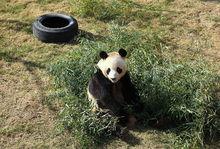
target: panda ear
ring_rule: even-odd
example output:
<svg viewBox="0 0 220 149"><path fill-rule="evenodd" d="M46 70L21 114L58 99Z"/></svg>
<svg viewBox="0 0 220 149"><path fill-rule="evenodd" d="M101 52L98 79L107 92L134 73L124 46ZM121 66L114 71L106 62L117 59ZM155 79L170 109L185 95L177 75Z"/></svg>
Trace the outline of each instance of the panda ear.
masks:
<svg viewBox="0 0 220 149"><path fill-rule="evenodd" d="M102 59L106 59L108 56L108 55L105 51L101 51L100 54L99 54Z"/></svg>
<svg viewBox="0 0 220 149"><path fill-rule="evenodd" d="M127 54L126 49L125 51L122 47L121 49L119 49L118 53L122 56L120 57L125 57Z"/></svg>

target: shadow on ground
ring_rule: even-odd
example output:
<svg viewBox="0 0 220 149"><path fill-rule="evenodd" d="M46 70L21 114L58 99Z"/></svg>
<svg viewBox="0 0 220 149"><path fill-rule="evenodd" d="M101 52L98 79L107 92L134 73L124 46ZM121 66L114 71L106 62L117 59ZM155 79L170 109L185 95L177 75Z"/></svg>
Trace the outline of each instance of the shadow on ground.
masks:
<svg viewBox="0 0 220 149"><path fill-rule="evenodd" d="M99 145L99 148L108 148L108 145L114 143L114 141L119 139L120 141L124 142L130 146L136 146L141 144L141 139L135 136L131 133L129 132L131 131L127 131L126 133L121 136L113 137L107 140L106 140Z"/></svg>
<svg viewBox="0 0 220 149"><path fill-rule="evenodd" d="M132 134L128 132L126 135L121 138L121 140L132 146L139 145L141 141L140 139L136 137Z"/></svg>
<svg viewBox="0 0 220 149"><path fill-rule="evenodd" d="M76 45L80 43L82 39L84 39L92 41L99 41L104 39L106 38L100 35L96 35L90 32L83 30L79 29L78 34L75 38L68 43L65 44Z"/></svg>
<svg viewBox="0 0 220 149"><path fill-rule="evenodd" d="M5 60L7 62L17 63L16 62L23 64L23 67L24 65L27 71L28 71L35 83L40 94L40 99L43 101L46 96L45 97L43 86L42 88L43 81L42 81L40 76L39 76L35 70L38 69L46 69L46 67L45 66L35 62L22 59L22 58L14 56L9 53L5 52L0 52L0 60Z"/></svg>
<svg viewBox="0 0 220 149"><path fill-rule="evenodd" d="M10 54L6 52L0 52L0 60L4 60L8 62L19 62L23 64L25 67L26 65L27 70L30 70L31 71L35 68L45 69L46 67L38 63L22 59L23 58L13 56Z"/></svg>
<svg viewBox="0 0 220 149"><path fill-rule="evenodd" d="M84 38L89 40L96 41L103 40L104 38L104 37L100 35L96 35L90 32L83 30L79 29L79 38Z"/></svg>
<svg viewBox="0 0 220 149"><path fill-rule="evenodd" d="M215 2L220 3L220 0L203 0L201 1L208 2Z"/></svg>
<svg viewBox="0 0 220 149"><path fill-rule="evenodd" d="M22 21L16 20L4 19L0 19L0 27L4 27L10 30L10 29L15 31L18 32L23 31L27 33L28 34L32 34L32 25L31 21L29 22ZM96 35L90 32L83 30L79 29L79 32L75 39L70 41L71 42L65 43L64 44L67 44L76 45L80 43L80 39L84 38L85 39L93 41L98 41L104 39L104 37L100 35ZM56 43L58 44L62 44L64 43Z"/></svg>
<svg viewBox="0 0 220 149"><path fill-rule="evenodd" d="M30 22L26 22L18 20L2 19L0 19L0 27L6 27L7 29L11 29L17 32L23 31L27 33L28 34L32 34L32 26Z"/></svg>

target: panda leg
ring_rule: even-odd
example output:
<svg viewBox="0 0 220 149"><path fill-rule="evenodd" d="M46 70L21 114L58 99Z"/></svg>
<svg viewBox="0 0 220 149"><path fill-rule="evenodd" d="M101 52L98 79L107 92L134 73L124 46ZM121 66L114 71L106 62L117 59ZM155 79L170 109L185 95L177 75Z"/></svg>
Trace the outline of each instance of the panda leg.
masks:
<svg viewBox="0 0 220 149"><path fill-rule="evenodd" d="M91 109L92 112L97 112L99 108L98 107L97 100L89 91L89 89L87 89L88 100L92 103L90 104L92 108Z"/></svg>
<svg viewBox="0 0 220 149"><path fill-rule="evenodd" d="M134 115L130 115L128 118L127 126L129 129L133 129L134 128L137 121L136 117Z"/></svg>

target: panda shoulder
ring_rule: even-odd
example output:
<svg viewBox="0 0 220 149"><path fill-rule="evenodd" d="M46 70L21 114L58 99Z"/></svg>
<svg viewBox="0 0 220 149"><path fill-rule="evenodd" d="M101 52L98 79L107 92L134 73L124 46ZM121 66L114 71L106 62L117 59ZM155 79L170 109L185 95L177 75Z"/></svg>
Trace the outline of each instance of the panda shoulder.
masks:
<svg viewBox="0 0 220 149"><path fill-rule="evenodd" d="M100 69L98 69L92 77L89 83L89 84L93 86L93 85L98 86L102 85L105 80L105 79Z"/></svg>

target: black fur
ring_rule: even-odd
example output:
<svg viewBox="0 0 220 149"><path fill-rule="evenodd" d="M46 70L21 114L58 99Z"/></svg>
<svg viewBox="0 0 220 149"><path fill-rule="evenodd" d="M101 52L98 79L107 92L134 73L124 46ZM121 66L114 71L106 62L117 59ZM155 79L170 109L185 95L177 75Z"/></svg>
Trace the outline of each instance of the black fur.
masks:
<svg viewBox="0 0 220 149"><path fill-rule="evenodd" d="M101 51L100 54L99 54L102 59L106 59L108 56L108 55L105 51Z"/></svg>
<svg viewBox="0 0 220 149"><path fill-rule="evenodd" d="M126 49L125 51L122 47L121 49L119 49L118 53L122 56L120 57L125 57L127 54Z"/></svg>
<svg viewBox="0 0 220 149"><path fill-rule="evenodd" d="M140 112L142 108L142 103L141 105L140 100L137 91L133 85L130 79L128 72L116 83L113 83L106 78L102 73L100 69L98 69L98 70L90 81L89 84L89 91L97 100L98 106L103 109L108 109L113 115L121 117L125 117L120 121L124 124L126 120L128 116L128 115L133 114L137 112ZM117 95L118 93L124 97L121 99L115 99L115 94L113 90L115 90ZM124 109L128 106L128 105L132 107L132 113L130 113Z"/></svg>

